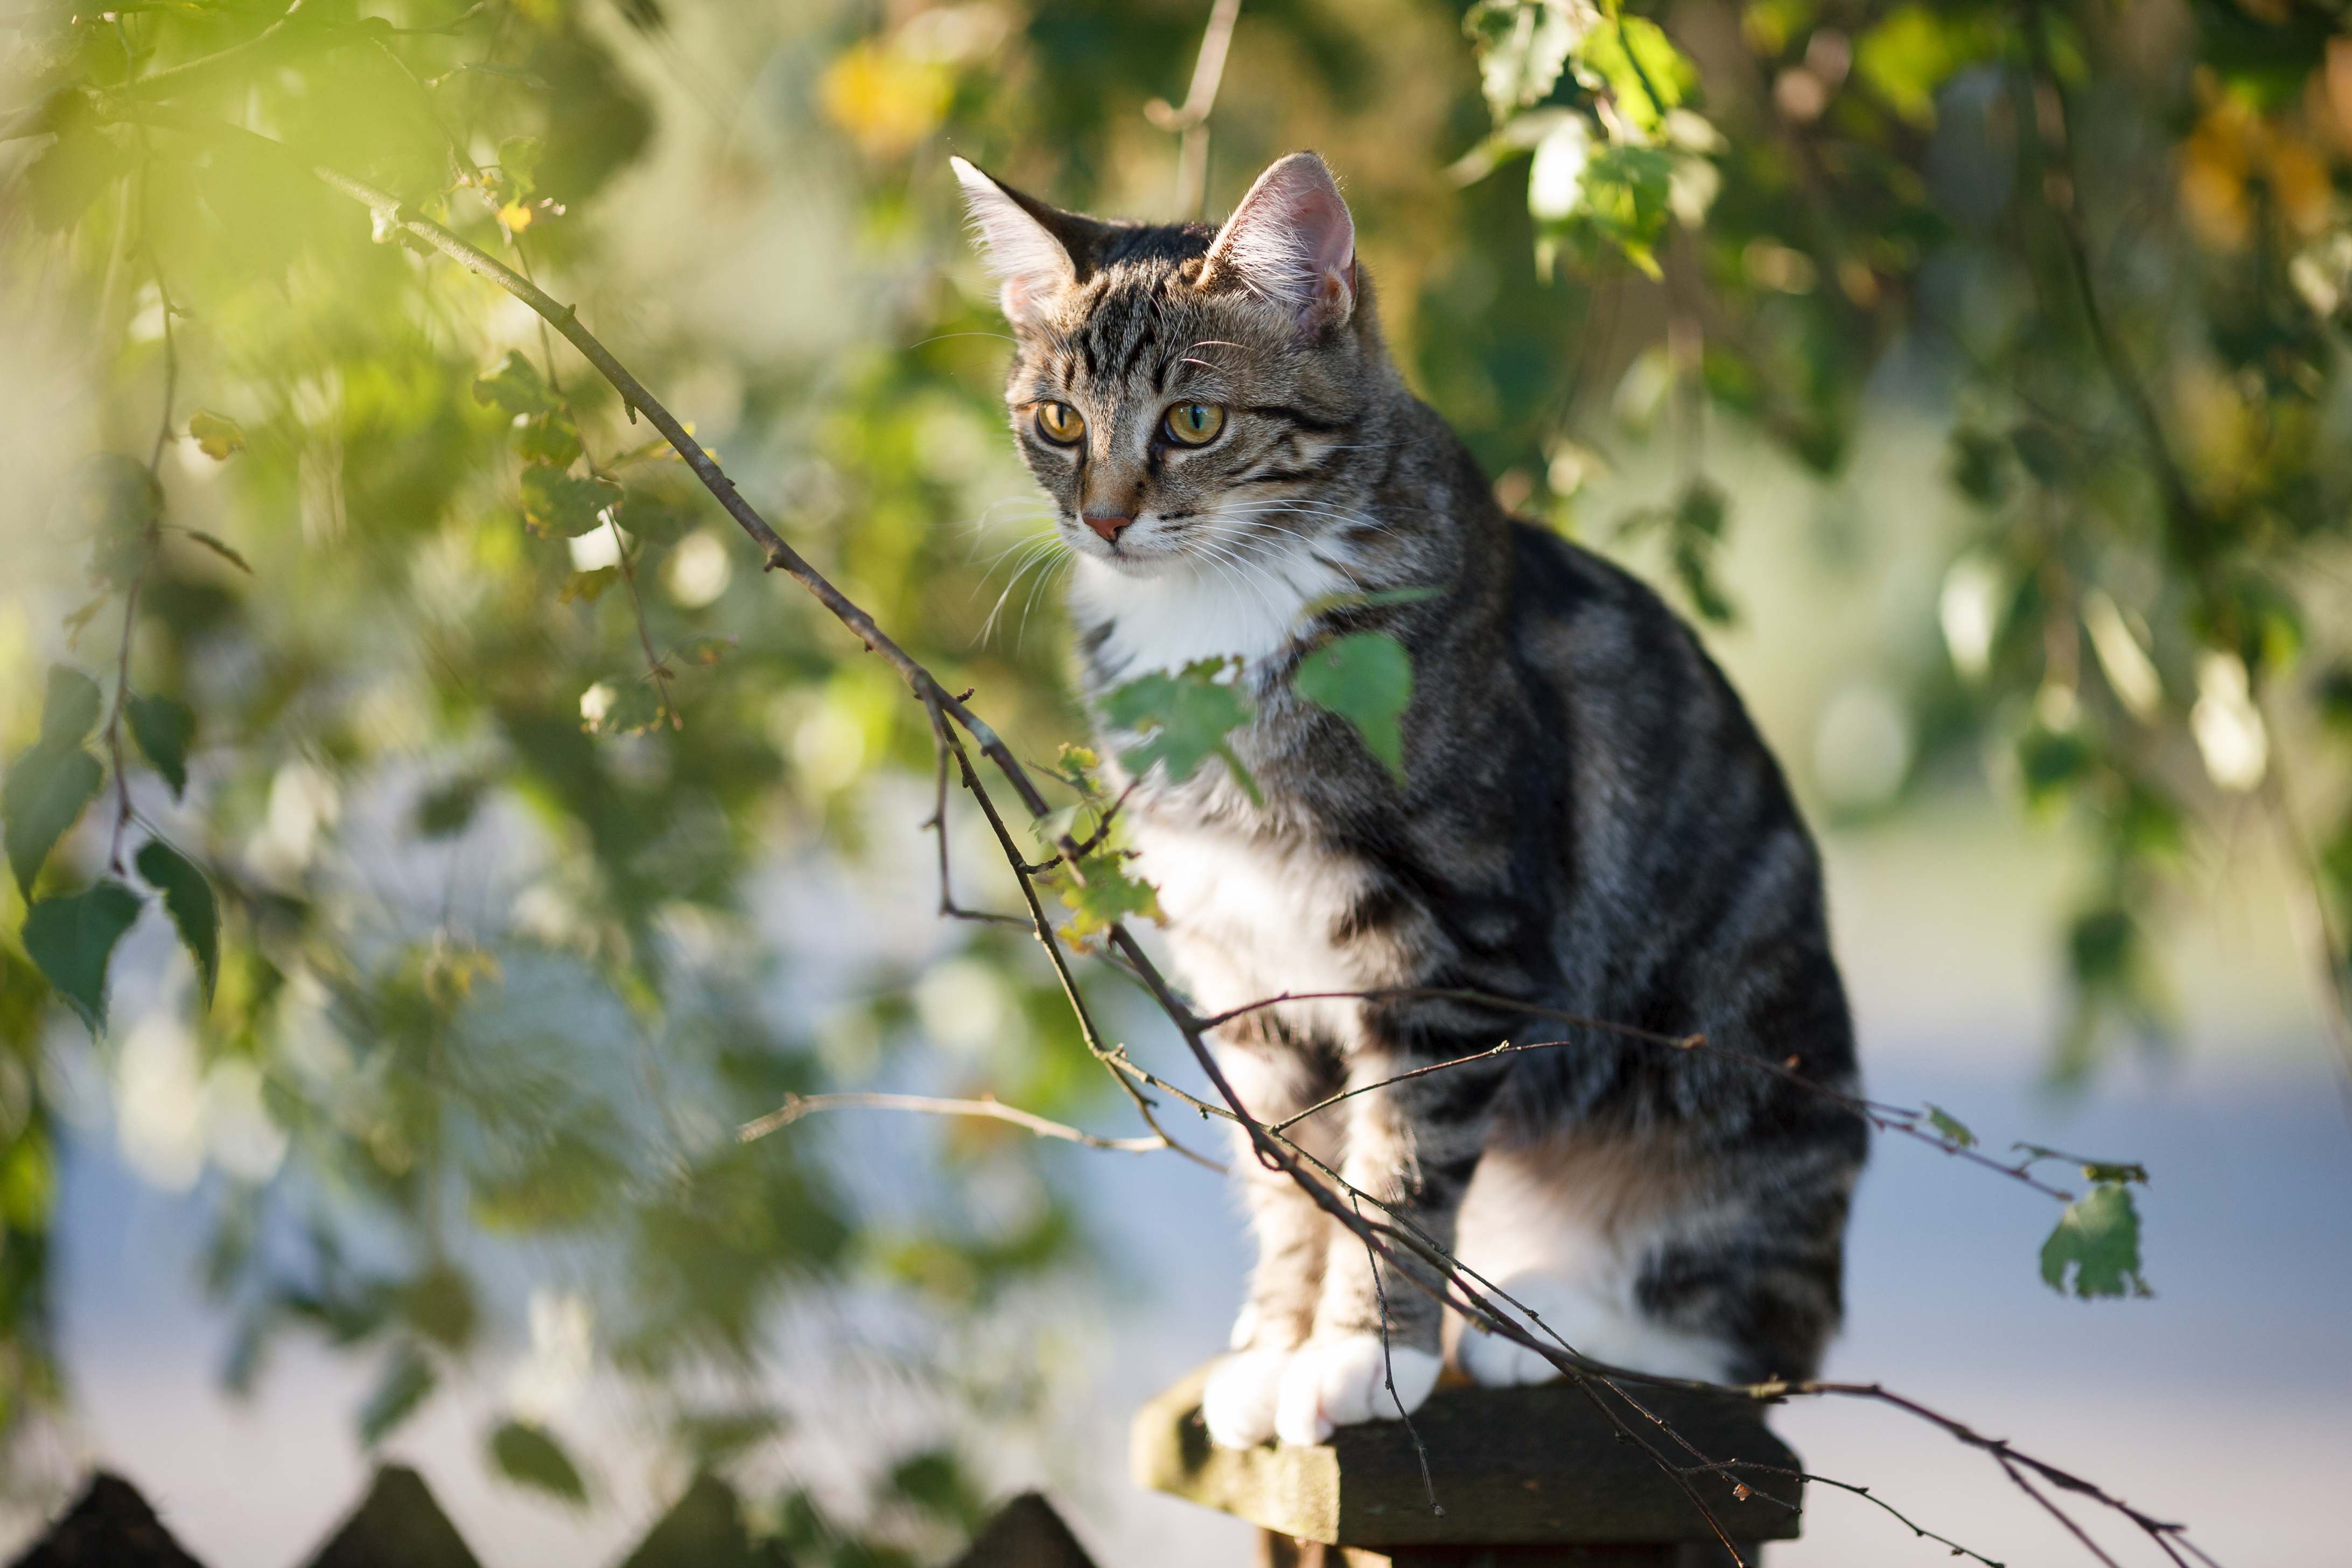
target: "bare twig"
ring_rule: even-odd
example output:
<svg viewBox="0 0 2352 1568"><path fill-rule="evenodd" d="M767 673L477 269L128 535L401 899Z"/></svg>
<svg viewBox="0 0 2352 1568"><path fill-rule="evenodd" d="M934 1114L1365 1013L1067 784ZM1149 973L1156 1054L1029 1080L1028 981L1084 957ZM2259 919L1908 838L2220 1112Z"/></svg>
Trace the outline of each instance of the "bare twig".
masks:
<svg viewBox="0 0 2352 1568"><path fill-rule="evenodd" d="M1240 0L1214 0L1184 104L1178 108L1156 98L1145 105L1144 113L1156 128L1181 134L1175 206L1181 220L1199 220L1204 205L1209 142L1208 119L1213 111L1240 9Z"/></svg>
<svg viewBox="0 0 2352 1568"><path fill-rule="evenodd" d="M954 1099L877 1092L846 1092L806 1096L789 1094L778 1110L743 1125L738 1131L739 1142L751 1142L816 1112L852 1109L882 1110L913 1113L995 1120L1022 1128L1040 1137L1055 1139L1103 1150L1150 1153L1177 1147L1164 1136L1106 1139L983 1096L977 1099Z"/></svg>

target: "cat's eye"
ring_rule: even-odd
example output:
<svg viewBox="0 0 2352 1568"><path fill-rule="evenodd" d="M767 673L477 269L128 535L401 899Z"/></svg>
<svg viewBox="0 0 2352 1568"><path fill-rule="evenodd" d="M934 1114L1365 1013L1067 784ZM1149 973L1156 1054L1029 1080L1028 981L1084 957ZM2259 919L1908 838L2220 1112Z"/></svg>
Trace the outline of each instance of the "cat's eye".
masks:
<svg viewBox="0 0 2352 1568"><path fill-rule="evenodd" d="M1085 419L1075 407L1061 402L1046 402L1038 405L1035 416L1036 427L1043 438L1058 445L1074 445L1083 437L1086 427Z"/></svg>
<svg viewBox="0 0 2352 1568"><path fill-rule="evenodd" d="M1205 445L1220 434L1225 424L1225 409L1220 405L1195 403L1176 405L1169 409L1164 419L1164 427L1170 438L1180 445L1194 447Z"/></svg>

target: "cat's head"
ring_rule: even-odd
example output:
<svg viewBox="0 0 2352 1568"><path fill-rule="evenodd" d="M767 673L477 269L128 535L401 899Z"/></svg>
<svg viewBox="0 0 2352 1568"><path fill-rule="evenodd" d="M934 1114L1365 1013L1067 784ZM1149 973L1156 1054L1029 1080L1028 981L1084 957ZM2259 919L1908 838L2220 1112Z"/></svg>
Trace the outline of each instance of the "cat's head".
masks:
<svg viewBox="0 0 2352 1568"><path fill-rule="evenodd" d="M1060 211L1003 185L961 158L952 161L1019 349L1006 388L1014 435L1030 469L1058 504L1060 536L1078 553L1137 577L1248 558L1344 527L1344 508L1333 504L1334 479L1361 446L1360 422L1373 389L1390 374L1355 254L1354 224L1328 169L1316 154L1297 153L1269 166L1222 227L1111 223Z"/></svg>

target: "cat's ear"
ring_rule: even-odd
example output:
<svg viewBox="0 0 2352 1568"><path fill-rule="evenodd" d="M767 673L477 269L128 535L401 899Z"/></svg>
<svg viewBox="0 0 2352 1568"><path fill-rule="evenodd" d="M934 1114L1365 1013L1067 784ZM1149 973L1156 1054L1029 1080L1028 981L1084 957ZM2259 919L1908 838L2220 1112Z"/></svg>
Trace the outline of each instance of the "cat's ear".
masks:
<svg viewBox="0 0 2352 1568"><path fill-rule="evenodd" d="M1091 273L1094 245L1103 226L1076 215L1065 213L1009 188L961 157L950 157L950 165L962 189L970 217L992 270L1001 280L1000 300L1006 318L1018 327L1041 323L1052 302Z"/></svg>
<svg viewBox="0 0 2352 1568"><path fill-rule="evenodd" d="M1217 235L1208 254L1203 284L1225 279L1294 312L1302 334L1309 335L1349 319L1356 303L1355 232L1351 217L1328 167L1313 153L1297 153L1279 160L1264 172Z"/></svg>

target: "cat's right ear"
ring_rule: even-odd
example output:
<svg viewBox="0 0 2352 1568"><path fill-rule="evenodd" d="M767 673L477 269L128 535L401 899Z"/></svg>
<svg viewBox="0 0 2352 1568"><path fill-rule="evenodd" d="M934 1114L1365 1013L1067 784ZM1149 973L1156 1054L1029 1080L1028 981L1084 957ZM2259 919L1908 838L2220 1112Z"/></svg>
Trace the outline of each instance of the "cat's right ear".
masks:
<svg viewBox="0 0 2352 1568"><path fill-rule="evenodd" d="M1089 274L1093 225L1087 220L1056 210L1011 189L961 158L951 156L950 164L963 192L969 216L992 273L1001 280L1000 300L1005 317L1018 328L1042 324L1053 302Z"/></svg>

